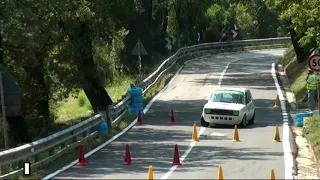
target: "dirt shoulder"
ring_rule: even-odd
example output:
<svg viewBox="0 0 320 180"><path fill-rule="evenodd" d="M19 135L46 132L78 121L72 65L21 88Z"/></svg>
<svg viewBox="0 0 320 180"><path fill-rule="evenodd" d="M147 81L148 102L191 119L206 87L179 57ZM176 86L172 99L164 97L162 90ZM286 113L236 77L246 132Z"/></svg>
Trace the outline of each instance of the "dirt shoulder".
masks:
<svg viewBox="0 0 320 180"><path fill-rule="evenodd" d="M295 179L319 179L318 173L318 169L316 159L313 152L310 147L310 145L306 139L302 136L302 132L303 128L301 127L296 127L294 126L295 118L295 114L298 112L305 111L305 109L297 109L295 97L293 93L291 92L289 82L287 77L285 73L279 68L278 72L278 76L283 89L285 93L285 97L287 101L289 113L291 117L292 121L291 130L292 130L294 142L290 143L294 146L293 148L293 152L295 152L296 159L295 160L295 167L296 172L294 176Z"/></svg>

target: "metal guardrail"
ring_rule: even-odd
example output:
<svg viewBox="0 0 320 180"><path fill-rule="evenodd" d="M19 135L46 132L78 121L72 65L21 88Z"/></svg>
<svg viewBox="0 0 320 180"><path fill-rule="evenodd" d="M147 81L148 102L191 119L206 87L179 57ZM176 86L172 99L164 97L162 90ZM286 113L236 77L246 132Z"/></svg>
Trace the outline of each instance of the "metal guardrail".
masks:
<svg viewBox="0 0 320 180"><path fill-rule="evenodd" d="M126 94L121 101L108 107L106 113L100 113L90 118L64 130L47 137L28 144L23 145L18 147L6 150L0 152L0 164L1 170L0 179L8 179L17 177L23 175L23 170L24 162L30 161L31 158L34 163L31 163L31 171L35 171L43 166L60 157L68 151L77 147L82 143L98 135L97 130L89 135L87 130L96 126L107 118L112 119L112 125L118 124L128 113L127 107L130 102L130 95ZM188 56L192 58L208 53L218 53L224 50L241 50L245 48L253 49L258 48L267 48L282 47L291 42L291 37L283 37L279 38L258 39L224 42L205 43L186 47L180 49L174 54L163 62L155 71L137 85L143 89L143 95L156 83L160 76L170 69L182 58ZM48 153L47 157L41 159L41 154Z"/></svg>

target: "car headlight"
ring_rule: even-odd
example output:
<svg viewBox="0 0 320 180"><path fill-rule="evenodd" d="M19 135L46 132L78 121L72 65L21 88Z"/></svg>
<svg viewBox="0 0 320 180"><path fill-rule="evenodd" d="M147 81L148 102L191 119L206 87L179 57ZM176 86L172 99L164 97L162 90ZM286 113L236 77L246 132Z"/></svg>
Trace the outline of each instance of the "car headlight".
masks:
<svg viewBox="0 0 320 180"><path fill-rule="evenodd" d="M233 111L233 116L239 116L239 111Z"/></svg>
<svg viewBox="0 0 320 180"><path fill-rule="evenodd" d="M209 109L205 108L204 110L205 114L210 114L212 110L213 109Z"/></svg>

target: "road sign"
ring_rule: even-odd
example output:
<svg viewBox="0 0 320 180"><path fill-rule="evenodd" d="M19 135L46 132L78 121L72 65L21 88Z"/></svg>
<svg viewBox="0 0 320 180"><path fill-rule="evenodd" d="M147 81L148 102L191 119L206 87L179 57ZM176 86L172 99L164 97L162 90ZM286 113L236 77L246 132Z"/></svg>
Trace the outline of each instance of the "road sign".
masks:
<svg viewBox="0 0 320 180"><path fill-rule="evenodd" d="M145 48L139 38L132 52L132 55L139 55L137 56L144 55L148 55L148 54Z"/></svg>
<svg viewBox="0 0 320 180"><path fill-rule="evenodd" d="M236 37L238 33L234 30L231 30L231 31L233 35L232 37L235 38Z"/></svg>
<svg viewBox="0 0 320 180"><path fill-rule="evenodd" d="M141 55L148 55L148 54L141 41L140 40L139 38L132 52L132 55L138 55L139 72L140 77L142 75L141 72L142 68Z"/></svg>
<svg viewBox="0 0 320 180"><path fill-rule="evenodd" d="M170 46L176 42L176 38L174 36L170 36L171 37L171 39L168 38L165 38L166 41L167 41L167 43L165 47L166 47L169 49ZM172 39L172 40L171 39Z"/></svg>
<svg viewBox="0 0 320 180"><path fill-rule="evenodd" d="M314 54L310 56L308 61L308 65L311 70L318 72L320 72L320 54Z"/></svg>

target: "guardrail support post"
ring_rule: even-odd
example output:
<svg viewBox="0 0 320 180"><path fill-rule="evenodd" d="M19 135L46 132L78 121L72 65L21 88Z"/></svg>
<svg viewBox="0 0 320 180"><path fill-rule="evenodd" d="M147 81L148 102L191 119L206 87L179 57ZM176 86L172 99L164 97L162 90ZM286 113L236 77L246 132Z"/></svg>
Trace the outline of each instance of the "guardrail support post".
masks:
<svg viewBox="0 0 320 180"><path fill-rule="evenodd" d="M64 142L60 144L60 149L63 150L61 149L65 148L65 142Z"/></svg>
<svg viewBox="0 0 320 180"><path fill-rule="evenodd" d="M20 169L24 167L24 164L25 160L20 160L18 163L18 168Z"/></svg>
<svg viewBox="0 0 320 180"><path fill-rule="evenodd" d="M35 162L38 162L40 159L39 154L35 154L34 156Z"/></svg>
<svg viewBox="0 0 320 180"><path fill-rule="evenodd" d="M0 167L0 175L3 175L8 173L8 166L5 165L5 166Z"/></svg>
<svg viewBox="0 0 320 180"><path fill-rule="evenodd" d="M52 149L49 149L49 156L50 156L54 155L54 148L50 148Z"/></svg>
<svg viewBox="0 0 320 180"><path fill-rule="evenodd" d="M84 131L82 134L83 138L84 138L88 135L88 131Z"/></svg>
<svg viewBox="0 0 320 180"><path fill-rule="evenodd" d="M77 142L77 136L74 136L72 139L73 144L74 143ZM74 131L71 132L74 133Z"/></svg>
<svg viewBox="0 0 320 180"><path fill-rule="evenodd" d="M107 122L108 130L108 134L110 134L112 129L112 123L111 125L112 120L110 115L111 105L109 105L110 106L107 106L105 114L104 112L104 117Z"/></svg>

